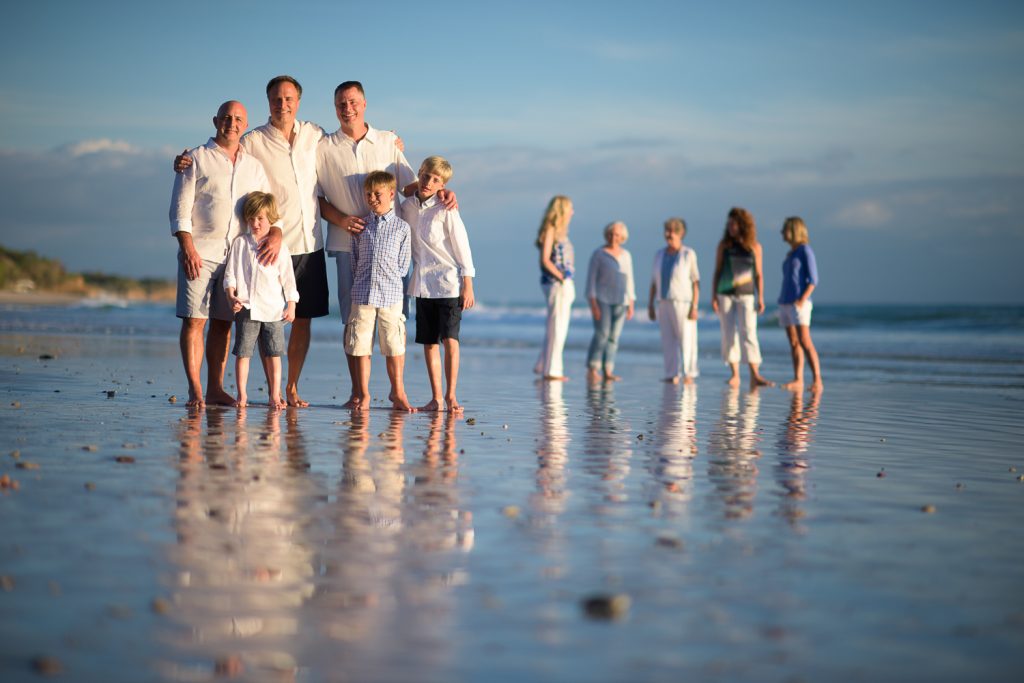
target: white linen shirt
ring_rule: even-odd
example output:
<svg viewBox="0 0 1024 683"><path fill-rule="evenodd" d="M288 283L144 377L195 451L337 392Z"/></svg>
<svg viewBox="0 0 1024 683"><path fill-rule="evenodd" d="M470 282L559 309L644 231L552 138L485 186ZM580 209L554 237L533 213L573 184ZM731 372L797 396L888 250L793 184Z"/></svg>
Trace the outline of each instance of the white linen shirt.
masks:
<svg viewBox="0 0 1024 683"><path fill-rule="evenodd" d="M184 171L175 175L170 211L171 236L181 232L191 233L196 250L203 260L224 263L229 247L244 228L242 209L246 195L253 191L271 192L270 183L260 162L240 147L234 164L212 137L206 144L189 151L194 163Z"/></svg>
<svg viewBox="0 0 1024 683"><path fill-rule="evenodd" d="M475 277L475 272L466 229L458 211L446 209L435 194L423 202L415 195L405 200L401 206L401 216L410 226L412 237L412 255L414 266L408 290L409 295L424 298L457 298L460 294L462 277Z"/></svg>
<svg viewBox="0 0 1024 683"><path fill-rule="evenodd" d="M318 146L316 171L322 195L335 207L347 215L361 217L371 213L364 196L363 182L370 172L381 170L391 173L397 180L396 196L400 196L401 190L416 179L415 173L396 144L398 138L394 133L378 130L369 125L366 135L356 142L339 130L323 138ZM351 252L351 234L328 222L327 251Z"/></svg>
<svg viewBox="0 0 1024 683"><path fill-rule="evenodd" d="M251 155L261 162L268 177L281 217L282 240L292 255L308 254L322 249L324 244L320 218L318 197L320 193L317 181L316 158L318 144L325 134L322 128L314 123L296 120L293 127L294 139L292 143L270 123L251 130L242 137L241 144Z"/></svg>
<svg viewBox="0 0 1024 683"><path fill-rule="evenodd" d="M688 304L693 298L693 292L692 283L700 281L700 276L695 251L684 245L680 249L678 264L673 271L668 292L668 299ZM661 301L661 286L662 262L667 248L661 248L655 254L652 276L652 283L655 288L656 301Z"/></svg>
<svg viewBox="0 0 1024 683"><path fill-rule="evenodd" d="M594 251L590 260L588 269L586 295L587 299L595 299L600 302L615 305L628 305L636 299L633 272L632 257L628 250L623 249L617 258L601 247Z"/></svg>
<svg viewBox="0 0 1024 683"><path fill-rule="evenodd" d="M251 234L247 232L236 237L231 246L224 272L224 289L234 288L236 297L241 300L244 307L250 310L250 316L253 321L274 322L282 320L286 303L299 300L290 254L286 245L282 244L278 259L274 265L261 265L257 258L258 244Z"/></svg>

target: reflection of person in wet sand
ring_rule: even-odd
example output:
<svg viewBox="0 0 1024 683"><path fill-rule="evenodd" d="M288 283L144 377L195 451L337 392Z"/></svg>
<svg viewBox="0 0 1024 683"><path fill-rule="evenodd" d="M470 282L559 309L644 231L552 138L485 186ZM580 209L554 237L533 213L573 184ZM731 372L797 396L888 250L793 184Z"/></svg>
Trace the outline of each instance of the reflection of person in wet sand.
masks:
<svg viewBox="0 0 1024 683"><path fill-rule="evenodd" d="M311 554L299 538L296 508L306 481L304 472L297 478L280 453L279 412L267 411L267 418L261 425L247 425L247 410L239 410L232 424L226 424L225 413L209 411L205 433L199 415L182 423L175 523L179 544L172 550L172 561L176 566L172 618L180 621L192 638L181 644L181 659L188 661L200 656L214 660L213 668L220 673L245 673L258 678L271 676L278 680L291 680L297 667L293 654L298 626L297 610L313 592Z"/></svg>
<svg viewBox="0 0 1024 683"><path fill-rule="evenodd" d="M761 457L758 421L760 397L756 388L743 395L742 406L740 399L740 390L730 387L724 391L721 418L715 428L710 432L708 440L708 476L725 507L724 514L727 519L748 518L753 512L758 473L757 460Z"/></svg>
<svg viewBox="0 0 1024 683"><path fill-rule="evenodd" d="M778 463L775 469L775 477L780 487L780 514L789 521L794 523L803 517L804 513L799 503L806 497L806 473L809 466L807 451L813 439L813 431L817 421L820 401L820 392L811 392L809 401L805 406L803 392L794 392L787 420L781 426L777 443L778 451Z"/></svg>
<svg viewBox="0 0 1024 683"><path fill-rule="evenodd" d="M583 437L582 469L587 474L600 478L600 489L607 503L620 503L626 501L625 482L628 475L633 449L633 437L629 423L621 419L621 411L616 406L611 384L590 384L587 393L587 411L589 418ZM605 511L599 508L598 512Z"/></svg>
<svg viewBox="0 0 1024 683"><path fill-rule="evenodd" d="M685 505L692 498L693 472L693 462L698 452L696 418L697 386L687 386L680 391L679 387L667 384L663 387L655 437L655 447L650 461L649 470L657 487L655 498L663 503L666 513L681 514Z"/></svg>
<svg viewBox="0 0 1024 683"><path fill-rule="evenodd" d="M537 449L537 461L538 467L536 475L538 494L534 499L534 507L540 512L550 514L558 514L563 511L567 492L565 488L565 471L568 458L568 443L572 440L569 431L565 404L562 394L562 383L544 383L540 385L541 403L541 437Z"/></svg>

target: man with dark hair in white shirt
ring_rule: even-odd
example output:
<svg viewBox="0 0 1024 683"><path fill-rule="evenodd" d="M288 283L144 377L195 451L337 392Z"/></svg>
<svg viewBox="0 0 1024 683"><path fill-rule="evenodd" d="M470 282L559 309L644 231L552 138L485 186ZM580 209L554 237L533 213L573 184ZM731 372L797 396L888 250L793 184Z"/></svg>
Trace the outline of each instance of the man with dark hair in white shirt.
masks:
<svg viewBox="0 0 1024 683"><path fill-rule="evenodd" d="M179 243L176 315L182 319L180 347L189 387L188 407L202 407L207 403L219 405L235 405L235 400L224 390L223 379L227 359L233 313L226 297L222 282L228 248L244 226L241 211L246 195L255 190L270 192L270 186L262 165L242 149L240 140L247 127L247 113L241 102L229 101L221 105L213 121L217 134L204 145L190 150L191 166L175 176L170 209L171 233ZM210 324L205 347L208 388L204 398L200 371L204 352L203 333L209 318Z"/></svg>

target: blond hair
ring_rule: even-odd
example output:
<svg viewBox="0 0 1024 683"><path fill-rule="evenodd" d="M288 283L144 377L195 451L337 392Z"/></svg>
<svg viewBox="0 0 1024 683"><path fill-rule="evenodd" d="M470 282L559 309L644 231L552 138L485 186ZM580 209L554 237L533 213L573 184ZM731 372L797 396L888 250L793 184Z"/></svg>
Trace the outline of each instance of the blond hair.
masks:
<svg viewBox="0 0 1024 683"><path fill-rule="evenodd" d="M453 170L449 162L445 158L435 155L426 158L420 166L419 173L427 172L439 176L445 184L450 180L453 175Z"/></svg>
<svg viewBox="0 0 1024 683"><path fill-rule="evenodd" d="M674 234L680 234L685 235L687 231L687 227L684 219L677 217L671 217L664 222L664 230L668 230Z"/></svg>
<svg viewBox="0 0 1024 683"><path fill-rule="evenodd" d="M567 196L557 195L551 199L547 207L537 234L536 245L540 249L548 233L553 233L554 241L558 241L567 235L572 205L571 201Z"/></svg>
<svg viewBox="0 0 1024 683"><path fill-rule="evenodd" d="M256 218L260 213L265 211L269 222L274 223L278 221L280 217L279 211L275 197L272 194L258 191L253 191L248 194L244 202L242 211L244 220L248 223Z"/></svg>
<svg viewBox="0 0 1024 683"><path fill-rule="evenodd" d="M786 219L783 228L783 237L794 246L797 246L809 243L809 239L808 230L804 221L799 217L794 216Z"/></svg>
<svg viewBox="0 0 1024 683"><path fill-rule="evenodd" d="M396 190L396 181L395 176L388 172L379 170L369 173L365 178L363 183L364 191L368 191L378 187L385 187L391 190Z"/></svg>

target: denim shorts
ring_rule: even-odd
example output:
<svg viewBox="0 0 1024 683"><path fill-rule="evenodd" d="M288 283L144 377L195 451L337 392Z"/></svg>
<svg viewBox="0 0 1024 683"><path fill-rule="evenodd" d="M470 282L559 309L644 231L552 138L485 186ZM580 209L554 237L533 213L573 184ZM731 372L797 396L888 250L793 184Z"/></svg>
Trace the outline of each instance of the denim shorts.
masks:
<svg viewBox="0 0 1024 683"><path fill-rule="evenodd" d="M264 322L251 320L249 308L244 308L235 315L235 324L236 330L233 354L238 357L248 358L252 356L255 345L258 339L262 357L280 357L285 355L284 321Z"/></svg>

